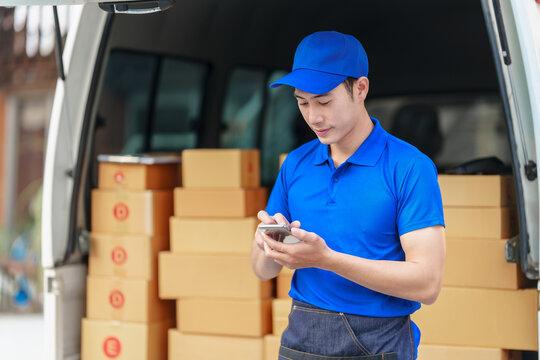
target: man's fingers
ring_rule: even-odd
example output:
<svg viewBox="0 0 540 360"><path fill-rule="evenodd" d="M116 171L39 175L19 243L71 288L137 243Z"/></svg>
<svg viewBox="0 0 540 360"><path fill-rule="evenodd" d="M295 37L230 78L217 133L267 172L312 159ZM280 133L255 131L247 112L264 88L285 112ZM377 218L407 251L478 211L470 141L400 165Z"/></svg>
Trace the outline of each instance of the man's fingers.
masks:
<svg viewBox="0 0 540 360"><path fill-rule="evenodd" d="M273 250L275 250L281 252L283 251L283 243L275 240L265 234L263 234L263 239L266 245Z"/></svg>
<svg viewBox="0 0 540 360"><path fill-rule="evenodd" d="M267 242L263 242L264 250L266 255L270 255L269 254L271 251L270 247L265 243Z"/></svg>
<svg viewBox="0 0 540 360"><path fill-rule="evenodd" d="M276 213L273 217L278 224L283 224L289 226L289 221L280 213Z"/></svg>
<svg viewBox="0 0 540 360"><path fill-rule="evenodd" d="M281 265L286 266L287 263L286 258L289 256L286 254L273 249L265 242L264 244L265 250L265 255L269 258L273 259L276 262Z"/></svg>
<svg viewBox="0 0 540 360"><path fill-rule="evenodd" d="M297 220L293 221L290 225L291 230L293 228L300 228L301 225L300 221Z"/></svg>
<svg viewBox="0 0 540 360"><path fill-rule="evenodd" d="M262 223L267 224L274 224L278 223L274 220L274 218L269 215L266 211L262 210L258 212L257 217Z"/></svg>
<svg viewBox="0 0 540 360"><path fill-rule="evenodd" d="M279 256L280 252L272 248L268 243L264 242L264 248L265 254L266 256L271 258L274 259L278 256Z"/></svg>
<svg viewBox="0 0 540 360"><path fill-rule="evenodd" d="M264 242L262 236L262 232L258 231L256 231L255 236L255 240L257 244L259 247L260 248L264 250L263 246L264 244Z"/></svg>
<svg viewBox="0 0 540 360"><path fill-rule="evenodd" d="M307 232L304 230L299 228L293 227L295 228L291 228L291 234L298 239L303 241L305 236L306 236Z"/></svg>
<svg viewBox="0 0 540 360"><path fill-rule="evenodd" d="M312 232L308 232L302 229L298 228L294 227L296 228L291 228L291 234L298 239L303 241L310 242L315 241L318 237L318 235Z"/></svg>

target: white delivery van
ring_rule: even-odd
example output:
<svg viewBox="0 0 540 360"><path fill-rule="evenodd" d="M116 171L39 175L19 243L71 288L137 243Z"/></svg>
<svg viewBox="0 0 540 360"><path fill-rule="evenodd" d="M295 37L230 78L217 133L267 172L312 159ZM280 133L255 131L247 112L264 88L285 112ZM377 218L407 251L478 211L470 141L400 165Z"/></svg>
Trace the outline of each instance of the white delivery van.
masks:
<svg viewBox="0 0 540 360"><path fill-rule="evenodd" d="M58 80L48 136L43 194L42 255L45 282L46 360L79 358L81 320L85 312L86 264L90 226L90 190L97 186L97 154L108 153L175 152L194 147L260 148L264 185L271 186L277 173L279 155L314 137L300 116L290 88L269 89L267 85L291 67L295 47L304 36L316 30L337 30L358 36L369 54L371 88L367 103L369 112L389 131L413 143L432 158L441 172L471 161L465 168L484 172L513 173L519 217L519 235L507 243L506 260L519 263L527 278L539 280L539 185L536 160L540 151L540 4L538 0L367 1L279 0L175 0L132 1L60 0L0 0L0 5L85 3L68 36L63 53L64 78Z"/></svg>

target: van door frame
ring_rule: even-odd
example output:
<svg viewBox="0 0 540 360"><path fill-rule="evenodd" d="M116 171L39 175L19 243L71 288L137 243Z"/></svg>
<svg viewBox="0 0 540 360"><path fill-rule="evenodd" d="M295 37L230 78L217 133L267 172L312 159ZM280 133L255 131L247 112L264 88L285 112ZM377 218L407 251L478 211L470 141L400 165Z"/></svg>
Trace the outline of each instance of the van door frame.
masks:
<svg viewBox="0 0 540 360"><path fill-rule="evenodd" d="M79 196L82 163L80 159L86 145L92 102L88 102L88 97L95 94L99 76L100 61L98 55L108 37L104 32L107 19L113 16L100 10L96 4L90 4L83 8L67 38L63 56L66 68L66 80L58 79L56 89L47 142L43 187L42 242L42 263L44 270L44 302L45 356L46 360L75 359L80 358L81 320L85 313L86 295L86 284L85 279L87 271L80 249L80 240L74 226L78 214L73 210ZM87 28L91 22L96 30L91 33L79 31L80 27Z"/></svg>
<svg viewBox="0 0 540 360"><path fill-rule="evenodd" d="M538 262L539 216L539 187L536 166L536 161L538 150L534 135L540 129L535 129L534 119L539 117L537 111L526 109L534 104L519 102L526 95L519 95L513 85L516 74L521 71L525 73L527 67L523 63L522 52L515 50L520 47L519 33L514 24L514 19L509 19L509 11L513 12L512 17L516 16L517 8L522 5L512 0L503 4L498 0L482 0L482 5L496 69L508 130L517 199L516 204L518 212L519 234L508 242L506 254L507 261L520 263L523 272L528 278L538 280L539 276ZM523 132L524 125L536 131ZM499 10L502 5L509 6L510 10ZM509 42L508 34L518 38ZM525 81L531 82L533 79L526 78ZM510 34L511 30L519 34Z"/></svg>

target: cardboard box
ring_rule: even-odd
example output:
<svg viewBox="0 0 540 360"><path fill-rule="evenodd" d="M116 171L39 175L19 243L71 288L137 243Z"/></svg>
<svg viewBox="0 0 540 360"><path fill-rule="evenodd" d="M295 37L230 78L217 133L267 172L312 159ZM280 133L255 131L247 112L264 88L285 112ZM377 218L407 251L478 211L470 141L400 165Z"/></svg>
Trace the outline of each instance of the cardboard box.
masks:
<svg viewBox="0 0 540 360"><path fill-rule="evenodd" d="M511 176L491 175L439 175L438 178L444 207L505 207L513 205L515 201L513 178Z"/></svg>
<svg viewBox="0 0 540 360"><path fill-rule="evenodd" d="M141 164L125 164L109 162L101 162L99 165L98 185L99 189L118 190L122 189L127 190L163 190L167 189L171 190L175 187L179 186L178 179L178 164L175 163L167 164L145 165Z"/></svg>
<svg viewBox="0 0 540 360"><path fill-rule="evenodd" d="M267 192L266 188L235 189L198 189L176 188L174 191L174 217L210 218L208 217L224 218L255 217L259 211L265 208L267 201Z"/></svg>
<svg viewBox="0 0 540 360"><path fill-rule="evenodd" d="M432 345L420 345L418 349L418 355L417 360L454 360L458 359L461 360L521 360L520 352L491 348L469 347L454 346Z"/></svg>
<svg viewBox="0 0 540 360"><path fill-rule="evenodd" d="M212 298L182 298L177 301L177 322L179 331L183 333L190 333L214 335L230 335L237 336L258 337L272 333L272 299L234 299Z"/></svg>
<svg viewBox="0 0 540 360"><path fill-rule="evenodd" d="M250 254L255 232L260 221L256 217L224 219L195 219L170 217L171 251L177 253L196 253L203 254L207 253L226 254Z"/></svg>
<svg viewBox="0 0 540 360"><path fill-rule="evenodd" d="M161 300L158 297L158 292L157 281L150 281L138 279L130 279L96 276L87 276L87 316L89 319L102 320L114 320L136 322L150 322L168 319L174 316L174 302Z"/></svg>
<svg viewBox="0 0 540 360"><path fill-rule="evenodd" d="M288 326L288 319L287 317L285 318L282 317L278 318L274 318L273 322L273 326L272 333L273 334L277 336L281 336Z"/></svg>
<svg viewBox="0 0 540 360"><path fill-rule="evenodd" d="M284 266L281 271L276 280L277 298L282 299L290 299L288 294L290 290L292 278L294 274L294 270L289 269Z"/></svg>
<svg viewBox="0 0 540 360"><path fill-rule="evenodd" d="M291 309L292 303L292 299L274 299L272 303L273 332L274 335L281 335L288 325L288 319Z"/></svg>
<svg viewBox="0 0 540 360"><path fill-rule="evenodd" d="M295 271L294 269L290 269L284 266L283 266L280 272L280 275L293 275Z"/></svg>
<svg viewBox="0 0 540 360"><path fill-rule="evenodd" d="M82 337L81 360L107 359L126 360L144 360L167 359L167 333L168 329L174 326L174 322L169 320L161 322L156 322L148 324L82 319Z"/></svg>
<svg viewBox="0 0 540 360"><path fill-rule="evenodd" d="M193 255L177 254L169 252L160 252L159 257L159 296L163 299L178 299L184 297L195 297L242 298L253 298L264 299L272 296L273 286L272 281L261 281L253 274L249 255Z"/></svg>
<svg viewBox="0 0 540 360"><path fill-rule="evenodd" d="M264 351L263 346L263 338L249 338L226 336L215 336L203 335L185 334L175 329L171 329L168 334L169 344L169 356L168 360L230 360L246 359L253 360L262 360Z"/></svg>
<svg viewBox="0 0 540 360"><path fill-rule="evenodd" d="M169 218L173 212L173 204L172 191L157 190L153 191L124 191L102 190L94 189L92 192L92 207L91 211L92 231L98 233L132 234L153 236L158 235L165 235L169 233Z"/></svg>
<svg viewBox="0 0 540 360"><path fill-rule="evenodd" d="M443 278L443 286L473 287L503 289L517 289L532 285L526 278L521 270L520 265L515 263L508 263L505 258L505 240L477 239L470 240L464 239L448 239L446 244L447 248L445 267L445 272Z"/></svg>
<svg viewBox="0 0 540 360"><path fill-rule="evenodd" d="M502 239L509 238L517 234L517 218L514 210L509 208L459 208L444 208L444 214L446 226L446 238L463 238L470 239L474 238L495 239Z"/></svg>
<svg viewBox="0 0 540 360"><path fill-rule="evenodd" d="M282 153L284 154L280 154L279 159L279 166L281 167L286 158L288 154L289 153Z"/></svg>
<svg viewBox="0 0 540 360"><path fill-rule="evenodd" d="M183 185L182 182L183 173L182 168L182 164L178 164L177 167L177 185L174 187L181 187Z"/></svg>
<svg viewBox="0 0 540 360"><path fill-rule="evenodd" d="M266 335L264 338L264 360L274 360L278 359L281 340L281 336L271 335Z"/></svg>
<svg viewBox="0 0 540 360"><path fill-rule="evenodd" d="M423 307L412 315L412 319L419 327L422 333L422 343L427 344L501 348L506 349L538 351L538 293L537 289L513 290L503 290L443 287L438 299L435 304Z"/></svg>
<svg viewBox="0 0 540 360"><path fill-rule="evenodd" d="M149 280L157 279L157 261L159 252L168 250L169 246L169 241L168 236L164 235L152 237L144 235L125 235L90 233L90 240L89 269L89 275L112 276L134 278Z"/></svg>
<svg viewBox="0 0 540 360"><path fill-rule="evenodd" d="M183 186L187 188L248 188L260 186L260 157L259 150L253 149L187 149L182 152L183 172Z"/></svg>

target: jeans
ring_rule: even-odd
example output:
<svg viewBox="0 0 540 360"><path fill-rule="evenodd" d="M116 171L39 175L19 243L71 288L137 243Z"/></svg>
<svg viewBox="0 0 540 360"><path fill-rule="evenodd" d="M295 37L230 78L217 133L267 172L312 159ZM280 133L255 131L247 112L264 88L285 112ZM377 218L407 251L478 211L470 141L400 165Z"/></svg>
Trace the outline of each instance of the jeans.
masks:
<svg viewBox="0 0 540 360"><path fill-rule="evenodd" d="M374 317L345 314L327 310L293 299L291 312L289 316L289 325L282 335L279 356L279 360L379 360L414 360L414 342L410 318L409 316L393 317Z"/></svg>

